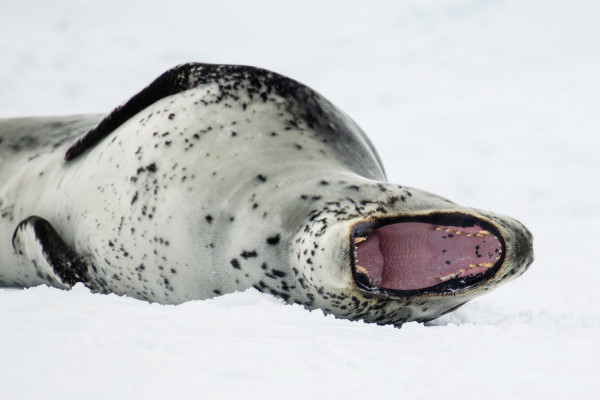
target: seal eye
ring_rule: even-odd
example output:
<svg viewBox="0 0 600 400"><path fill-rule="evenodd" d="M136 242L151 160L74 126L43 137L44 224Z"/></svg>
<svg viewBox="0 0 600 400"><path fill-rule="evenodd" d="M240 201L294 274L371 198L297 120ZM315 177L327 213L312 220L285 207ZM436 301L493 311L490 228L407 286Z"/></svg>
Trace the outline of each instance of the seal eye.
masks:
<svg viewBox="0 0 600 400"><path fill-rule="evenodd" d="M450 218L446 214L439 219L431 217L411 220L394 221L374 227L356 229L353 234L353 272L356 283L362 290L405 294L412 291L442 293L468 289L492 276L502 262L504 245L501 237L483 221L470 217ZM366 236L362 234L371 230Z"/></svg>

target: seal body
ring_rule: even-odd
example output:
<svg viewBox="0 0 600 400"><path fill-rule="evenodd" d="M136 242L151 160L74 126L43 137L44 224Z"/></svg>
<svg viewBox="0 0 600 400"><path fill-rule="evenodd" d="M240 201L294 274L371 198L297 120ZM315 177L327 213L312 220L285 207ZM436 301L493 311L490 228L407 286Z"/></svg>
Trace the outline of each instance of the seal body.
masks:
<svg viewBox="0 0 600 400"><path fill-rule="evenodd" d="M80 281L95 291L121 294L160 303L175 304L195 299L203 299L251 287L344 318L399 324L407 320L431 320L521 273L533 261L531 234L516 220L461 206L433 194L386 182L385 172L369 139L351 119L317 93L292 80L259 68L188 63L170 70L111 114L0 120L0 284L13 287L46 284L66 289ZM441 253L454 255L446 261L427 255Z"/></svg>

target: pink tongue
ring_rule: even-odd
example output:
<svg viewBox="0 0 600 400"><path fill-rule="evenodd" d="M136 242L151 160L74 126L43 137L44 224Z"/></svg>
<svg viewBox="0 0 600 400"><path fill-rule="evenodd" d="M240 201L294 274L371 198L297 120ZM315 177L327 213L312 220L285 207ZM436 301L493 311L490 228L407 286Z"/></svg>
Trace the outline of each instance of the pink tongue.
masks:
<svg viewBox="0 0 600 400"><path fill-rule="evenodd" d="M425 223L407 222L387 225L376 230L369 235L366 240L355 245L357 272L366 270L371 281L376 285L384 288L402 290L419 289L433 286L452 278L473 276L487 271L500 257L502 249L499 240L492 234L477 226L466 228L450 226L438 226Z"/></svg>

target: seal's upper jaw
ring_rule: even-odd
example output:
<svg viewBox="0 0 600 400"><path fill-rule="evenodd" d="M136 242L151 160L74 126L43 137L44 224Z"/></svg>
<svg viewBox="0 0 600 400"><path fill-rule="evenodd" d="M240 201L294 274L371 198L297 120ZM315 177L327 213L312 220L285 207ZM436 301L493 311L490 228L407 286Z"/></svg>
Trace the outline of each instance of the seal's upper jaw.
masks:
<svg viewBox="0 0 600 400"><path fill-rule="evenodd" d="M386 295L392 297L407 297L426 294L436 295L453 294L464 292L492 279L503 263L505 252L505 242L497 229L489 222L470 215L459 213L451 213L363 222L355 225L351 235L352 272L356 284L361 291Z"/></svg>

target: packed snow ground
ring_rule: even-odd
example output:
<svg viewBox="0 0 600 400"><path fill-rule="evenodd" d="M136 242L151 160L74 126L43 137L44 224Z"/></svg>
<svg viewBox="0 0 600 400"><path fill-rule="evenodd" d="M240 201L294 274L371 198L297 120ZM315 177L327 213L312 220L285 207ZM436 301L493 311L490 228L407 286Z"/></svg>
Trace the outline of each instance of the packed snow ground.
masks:
<svg viewBox="0 0 600 400"><path fill-rule="evenodd" d="M284 398L435 398L595 398L600 388L600 264L597 254L600 241L600 111L600 3L593 1L482 0L367 2L306 0L292 5L281 1L179 1L99 2L57 0L50 2L25 0L5 6L0 14L0 117L109 111L169 67L188 61L251 64L283 73L313 87L353 117L372 138L381 155L391 181L437 193L467 205L494 210L520 219L535 235L536 262L523 277L427 325L410 323L400 329L334 319L253 291L175 306L150 304L128 298L90 294L82 285L69 292L43 287L22 290L0 289L0 384L3 398Z"/></svg>

